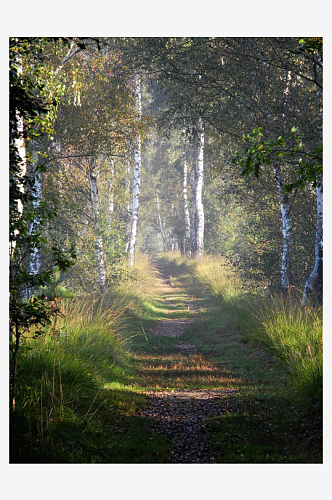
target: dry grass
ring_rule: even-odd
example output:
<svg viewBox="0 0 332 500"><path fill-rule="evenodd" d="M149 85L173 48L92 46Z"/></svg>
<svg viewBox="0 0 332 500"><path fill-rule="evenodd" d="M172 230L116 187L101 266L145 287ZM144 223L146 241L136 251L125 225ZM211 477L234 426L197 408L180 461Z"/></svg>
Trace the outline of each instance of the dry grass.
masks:
<svg viewBox="0 0 332 500"><path fill-rule="evenodd" d="M241 383L241 380L233 377L228 370L215 366L205 357L199 354L184 355L181 353L176 354L162 355L143 355L137 356L139 374L142 378L147 388L165 389L175 387L178 389L191 388L232 387Z"/></svg>

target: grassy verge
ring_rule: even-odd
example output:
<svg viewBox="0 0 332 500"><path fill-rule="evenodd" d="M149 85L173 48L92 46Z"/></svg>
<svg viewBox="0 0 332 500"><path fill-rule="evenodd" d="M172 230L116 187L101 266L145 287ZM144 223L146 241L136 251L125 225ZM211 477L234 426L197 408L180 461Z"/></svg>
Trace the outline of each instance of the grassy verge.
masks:
<svg viewBox="0 0 332 500"><path fill-rule="evenodd" d="M174 254L158 258L158 265L173 277L175 284L183 284L189 297L198 297L200 306L200 319L188 327L181 339L194 343L199 354L188 356L186 360L176 354L169 339L148 340L166 354L149 363L159 366L159 383L161 388L217 388L231 387L239 390L239 395L227 397L227 411L224 416L209 419L204 423L205 431L213 449L216 463L322 463L322 419L321 408L317 395L321 389L319 382L314 390L315 398L300 390L301 378L295 373L291 350L285 345L279 350L269 347L267 341L269 320L275 336L281 335L280 322L286 322L289 338L299 324L303 333L307 329L306 342L301 341L305 348L300 351L304 357L302 363L310 365L306 344L311 338L308 332L321 328L320 312L302 311L296 305L274 300L274 302L246 290L231 268L221 259L206 257L197 263ZM321 330L314 334L321 338ZM172 367L173 381L169 378ZM316 369L321 361L317 360ZM315 348L315 339L311 348Z"/></svg>
<svg viewBox="0 0 332 500"><path fill-rule="evenodd" d="M242 338L253 344L261 346L277 359L279 363L284 365L289 375L289 379L292 383L292 392L300 397L304 406L322 409L322 378L323 372L322 339L322 327L323 323L322 310L316 310L310 307L302 308L298 300L290 296L286 299L279 297L263 297L256 293L248 292L235 273L222 258L207 256L198 263L193 262L191 266L198 280L205 288L209 292L219 299L228 316L233 318L233 324L239 331Z"/></svg>
<svg viewBox="0 0 332 500"><path fill-rule="evenodd" d="M116 463L157 462L164 461L169 444L166 438L151 431L144 421L133 414L145 404L146 397L137 390L139 383L129 350L131 338L139 333L131 322L134 315L139 317L155 286L155 274L144 255L138 257L135 267L116 291L104 296L87 296L68 301L64 306L64 317L58 320L54 339L48 328L41 337L33 338L33 331L28 335L22 348L19 363L18 388L16 410L11 416L10 463Z"/></svg>
<svg viewBox="0 0 332 500"><path fill-rule="evenodd" d="M27 339L20 359L19 386L16 411L11 417L11 463L168 463L173 437L158 433L158 423L139 417L138 412L147 403L144 390L183 389L217 389L229 387L239 390L239 395L226 397L227 411L225 415L207 419L203 427L214 451L216 463L309 463L322 461L321 418L317 391L314 398L301 392L292 349L285 346L297 327L300 338L313 339L309 344L315 368L319 360L320 344L314 344L321 338L319 312L301 311L289 304L275 300L271 302L245 290L236 276L224 261L208 257L199 262L188 260L176 254L155 257L154 264L172 285L166 290L158 284L156 271L145 256L138 256L135 267L115 291L103 297L85 297L67 302L65 319L58 320L55 339L46 333L38 339ZM174 338L155 335L155 328L159 320L191 317L187 301L194 303L198 313L195 322L189 324L181 339L197 346L197 353L186 354L180 351ZM302 364L308 365L308 346L301 350L293 340L293 350L302 356ZM306 407L299 405L296 397L299 393L306 402ZM294 319L291 330L289 316ZM313 333L313 323L317 331Z"/></svg>

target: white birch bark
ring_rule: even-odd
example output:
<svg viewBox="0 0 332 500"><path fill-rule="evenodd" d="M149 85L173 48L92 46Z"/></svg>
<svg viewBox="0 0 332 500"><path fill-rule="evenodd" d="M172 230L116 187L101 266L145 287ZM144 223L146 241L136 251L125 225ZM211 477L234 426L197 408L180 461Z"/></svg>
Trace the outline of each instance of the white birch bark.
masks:
<svg viewBox="0 0 332 500"><path fill-rule="evenodd" d="M99 222L99 199L97 183L97 174L92 165L89 172L90 178L90 189L93 212L93 216L95 231L95 244L97 264L98 282L98 287L100 292L104 293L106 289L106 270L104 262L103 253L103 244Z"/></svg>
<svg viewBox="0 0 332 500"><path fill-rule="evenodd" d="M196 237L197 233L196 222L196 161L194 145L194 129L192 125L190 128L190 140L189 144L190 152L190 175L191 197L192 212L191 229L191 256L195 255L197 246L197 242Z"/></svg>
<svg viewBox="0 0 332 500"><path fill-rule="evenodd" d="M113 188L114 184L114 162L115 161L111 160L110 171L110 178L108 184L108 199L107 216L107 220L109 229L110 229L114 211L114 192Z"/></svg>
<svg viewBox="0 0 332 500"><path fill-rule="evenodd" d="M34 151L33 156L33 167L32 174L34 178L34 195L33 206L36 211L39 205L42 200L42 172L36 172L36 168L38 161L38 153ZM30 268L30 273L35 275L39 273L41 262L41 258L40 251L36 248L34 248L30 256L29 266ZM30 234L40 228L40 224L35 219L31 225L30 230Z"/></svg>
<svg viewBox="0 0 332 500"><path fill-rule="evenodd" d="M317 187L317 216L315 242L315 262L314 267L307 280L304 290L302 302L302 306L304 307L310 299L314 299L315 302L322 303L323 285L323 186L322 179L319 179L320 183Z"/></svg>
<svg viewBox="0 0 332 500"><path fill-rule="evenodd" d="M125 248L126 253L128 252L129 246L130 237L131 221L131 208L130 210L131 203L130 186L131 184L130 179L131 173L130 160L126 158L127 168L126 175L126 179L127 197L128 201L126 209L126 213L127 219L126 217L127 224L126 222L127 236L127 240Z"/></svg>
<svg viewBox="0 0 332 500"><path fill-rule="evenodd" d="M197 229L196 238L196 250L195 257L200 259L203 255L204 241L204 211L202 199L203 182L204 170L204 133L203 126L201 118L198 121L198 147L197 168L196 191L195 199L196 203L196 219L197 217L196 225Z"/></svg>
<svg viewBox="0 0 332 500"><path fill-rule="evenodd" d="M133 188L132 209L131 228L128 249L128 264L133 267L135 260L135 253L137 238L138 228L139 206L140 187L141 165L141 142L140 133L138 133L134 150L134 175ZM139 121L141 118L141 101L140 78L136 75L135 82L135 90L138 119Z"/></svg>
<svg viewBox="0 0 332 500"><path fill-rule="evenodd" d="M27 173L27 164L25 140L23 135L24 131L24 125L23 116L16 109L16 115L17 119L16 124L16 131L12 131L14 135L18 136L14 140L14 145L19 156L20 160L20 176L23 180ZM16 247L16 241L11 241L10 246L10 259L14 258L14 254ZM23 205L21 200L17 200L17 207L18 211L22 216L23 210ZM19 184L18 187L22 194L25 190L23 184ZM18 75L22 74L22 67L20 62L20 66L18 68ZM17 229L14 233L16 237L19 232Z"/></svg>
<svg viewBox="0 0 332 500"><path fill-rule="evenodd" d="M188 205L187 184L187 164L185 151L183 151L183 191L184 207L185 229L184 252L186 254L190 254L190 217Z"/></svg>
<svg viewBox="0 0 332 500"><path fill-rule="evenodd" d="M291 269L292 247L292 224L290 215L291 203L289 195L284 193L284 183L282 179L280 164L273 167L274 176L279 194L281 210L282 222L283 246L281 274L281 278L282 288L286 290L291 286Z"/></svg>

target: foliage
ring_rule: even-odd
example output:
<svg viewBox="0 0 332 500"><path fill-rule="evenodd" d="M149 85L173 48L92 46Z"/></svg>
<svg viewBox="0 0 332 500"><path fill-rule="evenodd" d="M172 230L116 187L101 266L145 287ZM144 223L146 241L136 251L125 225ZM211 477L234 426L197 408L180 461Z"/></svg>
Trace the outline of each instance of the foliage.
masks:
<svg viewBox="0 0 332 500"><path fill-rule="evenodd" d="M283 137L279 136L276 141L269 139L264 141L262 129L260 126L242 138L242 142L246 145L243 152L240 154L236 152L236 156L232 160L232 164L239 164L242 168L242 175L249 176L252 172L257 179L260 175L262 165L270 165L276 162L285 162L288 164L295 165L296 179L285 185L285 192L290 192L296 187L302 188L309 183L315 188L320 181L323 172L322 159L322 145L313 146L313 149L305 149L303 145L303 139L304 135L299 133L294 126L291 131Z"/></svg>
<svg viewBox="0 0 332 500"><path fill-rule="evenodd" d="M56 217L56 211L48 207L46 203L36 203L35 183L44 168L37 165L33 172L27 172L26 157L22 157L22 145L24 141L31 140L37 141L41 134L49 130L46 126L47 121L43 117L47 112L44 100L36 94L36 90L42 89L32 79L19 71L22 60L29 48L25 46L21 48L14 43L10 47L10 190L9 198L10 204L10 254L9 258L10 272L10 301L9 305L10 325L10 348L12 356L11 376L13 405L15 405L17 362L19 347L22 334L33 325L39 325L45 326L49 322L53 313L48 304L45 296L39 295L27 299L29 291L50 282L52 271L52 267L44 269L37 273L33 272L29 266L30 258L33 253L40 250L45 250L46 241L41 229L46 222ZM73 244L68 251L53 243L52 250L53 262L60 270L64 271L73 264L76 256Z"/></svg>

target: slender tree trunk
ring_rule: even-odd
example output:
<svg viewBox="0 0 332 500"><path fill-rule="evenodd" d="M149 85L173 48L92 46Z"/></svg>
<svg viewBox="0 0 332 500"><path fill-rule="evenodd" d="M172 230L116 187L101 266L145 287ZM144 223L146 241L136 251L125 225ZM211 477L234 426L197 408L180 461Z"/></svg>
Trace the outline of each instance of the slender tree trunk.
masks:
<svg viewBox="0 0 332 500"><path fill-rule="evenodd" d="M115 161L111 160L111 164L110 177L108 184L108 199L107 216L107 220L109 229L110 229L114 211L114 162Z"/></svg>
<svg viewBox="0 0 332 500"><path fill-rule="evenodd" d="M137 238L138 227L139 207L140 186L141 166L141 144L140 133L138 133L134 151L134 177L133 190L132 209L131 228L128 249L128 264L133 267L135 260L135 253ZM138 115L138 120L141 120L141 99L140 80L138 76L135 77L135 86L136 104Z"/></svg>
<svg viewBox="0 0 332 500"><path fill-rule="evenodd" d="M97 175L92 165L89 172L90 176L90 181L91 197L93 212L93 216L95 231L95 243L97 264L98 282L98 287L100 292L104 293L106 289L106 270L104 262L103 253L103 244L100 227L99 220L99 199L97 183Z"/></svg>
<svg viewBox="0 0 332 500"><path fill-rule="evenodd" d="M291 205L291 201L288 194L285 194L284 189L284 183L282 179L280 165L273 167L274 175L279 195L280 201L282 221L283 247L282 259L281 274L281 281L283 290L288 290L292 283L291 270L292 248L292 224L290 215Z"/></svg>
<svg viewBox="0 0 332 500"><path fill-rule="evenodd" d="M313 269L307 280L304 291L302 302L302 306L305 306L308 300L320 305L322 304L323 294L323 184L322 179L319 179L320 183L317 187L317 217L315 241L315 264Z"/></svg>
<svg viewBox="0 0 332 500"><path fill-rule="evenodd" d="M197 237L196 218L196 161L194 143L194 128L192 125L190 128L190 140L189 144L190 150L190 175L191 197L192 212L191 227L191 255L194 256L196 252L197 244L196 235Z"/></svg>
<svg viewBox="0 0 332 500"><path fill-rule="evenodd" d="M130 178L131 174L130 161L129 159L126 159L127 168L126 173L126 182L127 196L128 202L126 208L126 220L127 240L125 248L126 253L128 252L130 239L131 221L131 191L130 184L131 186Z"/></svg>
<svg viewBox="0 0 332 500"><path fill-rule="evenodd" d="M13 142L19 156L20 160L20 176L23 180L27 173L27 166L26 149L24 137L24 123L23 116L16 109L16 115L17 119L16 124L16 130L11 131L14 137L15 137ZM14 259L13 258L16 247L16 241L11 241L10 246L10 260ZM23 210L23 205L21 200L17 200L17 207L18 211L22 216ZM23 184L19 185L19 189L23 194L25 190ZM21 74L22 70L21 65L18 70L18 73ZM18 230L15 230L15 236L19 235L18 234Z"/></svg>
<svg viewBox="0 0 332 500"><path fill-rule="evenodd" d="M42 200L43 193L42 188L42 172L38 172L36 171L38 160L38 154L35 150L33 153L33 159L32 172L31 174L34 178L34 196L35 198L33 202L34 209L36 210ZM41 257L39 249L35 248L31 254L29 264L31 274L36 275L39 273L41 262ZM35 231L37 231L40 229L40 225L38 221L34 220L31 225L30 230L30 234ZM33 142L33 148L35 145Z"/></svg>
<svg viewBox="0 0 332 500"><path fill-rule="evenodd" d="M158 193L156 191L156 202L158 218L160 229L162 239L163 251L166 252L164 230L161 217L160 210Z"/></svg>
<svg viewBox="0 0 332 500"><path fill-rule="evenodd" d="M187 164L185 151L183 151L183 192L184 206L185 228L184 251L184 253L190 255L190 218L188 205L187 184Z"/></svg>
<svg viewBox="0 0 332 500"><path fill-rule="evenodd" d="M198 124L198 150L197 169L196 192L195 200L196 202L196 225L197 229L196 238L196 248L195 257L200 259L203 255L204 241L204 211L202 199L203 182L204 168L204 134L202 121L203 120L199 119Z"/></svg>

